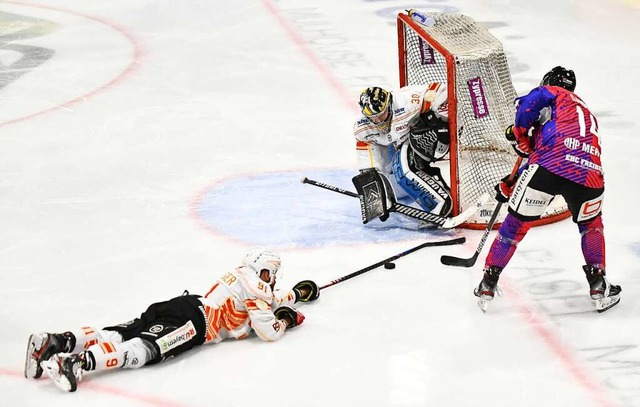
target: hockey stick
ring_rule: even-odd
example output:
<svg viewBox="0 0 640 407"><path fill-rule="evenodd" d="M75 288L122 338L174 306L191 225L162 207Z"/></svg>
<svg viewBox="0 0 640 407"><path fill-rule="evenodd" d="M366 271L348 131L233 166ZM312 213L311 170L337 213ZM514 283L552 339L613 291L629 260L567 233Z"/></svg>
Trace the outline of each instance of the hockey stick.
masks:
<svg viewBox="0 0 640 407"><path fill-rule="evenodd" d="M435 246L443 246L461 244L466 241L466 237L453 238L455 239L432 242L426 242L376 263L357 271L334 280L318 288L321 290L345 281L379 267L390 263L398 259L423 248Z"/></svg>
<svg viewBox="0 0 640 407"><path fill-rule="evenodd" d="M341 188L307 178L308 177L303 177L301 182L325 189L338 193L352 197L357 198L359 197L358 194L351 191L345 190Z"/></svg>
<svg viewBox="0 0 640 407"><path fill-rule="evenodd" d="M454 217L444 217L437 215L393 201L388 212L396 212L412 218L416 219L447 229L456 227L463 223L476 213L479 208L491 197L486 193L480 200L460 214ZM358 198L358 194L335 186L303 177L301 182L325 189L351 197Z"/></svg>
<svg viewBox="0 0 640 407"><path fill-rule="evenodd" d="M462 258L446 255L441 256L441 263L448 266L465 267L471 267L475 264L480 253L492 229L503 203L499 201L496 206L475 252L473 256L469 258ZM508 181L513 181L520 166L523 158L519 156L509 176Z"/></svg>

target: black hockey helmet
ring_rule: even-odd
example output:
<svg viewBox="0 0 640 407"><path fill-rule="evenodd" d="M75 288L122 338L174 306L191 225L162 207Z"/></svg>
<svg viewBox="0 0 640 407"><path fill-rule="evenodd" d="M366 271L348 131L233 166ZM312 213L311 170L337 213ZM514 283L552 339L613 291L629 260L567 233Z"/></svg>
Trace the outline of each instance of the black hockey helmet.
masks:
<svg viewBox="0 0 640 407"><path fill-rule="evenodd" d="M363 90L360 96L359 103L363 115L369 118L374 117L389 110L391 99L391 93L383 88L377 87L370 87Z"/></svg>
<svg viewBox="0 0 640 407"><path fill-rule="evenodd" d="M545 74L540 84L541 85L557 86L573 92L576 86L576 78L574 73L572 70L568 70L561 66L557 66Z"/></svg>

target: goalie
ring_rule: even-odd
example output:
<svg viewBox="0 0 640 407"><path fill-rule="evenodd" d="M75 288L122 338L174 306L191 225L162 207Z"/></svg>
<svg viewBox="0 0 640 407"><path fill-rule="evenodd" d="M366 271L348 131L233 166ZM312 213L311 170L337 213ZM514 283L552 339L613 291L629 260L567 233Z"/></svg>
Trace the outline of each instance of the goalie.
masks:
<svg viewBox="0 0 640 407"><path fill-rule="evenodd" d="M443 178L439 169L431 164L441 159L448 153L450 144L448 123L447 90L444 84L432 83L425 85L407 86L391 92L379 87L370 87L362 91L359 101L362 115L354 124L354 135L357 141L358 161L361 168L375 168L389 190L387 194L394 194L396 198L408 197L419 205L424 211L445 217L451 212L452 204L449 187Z"/></svg>

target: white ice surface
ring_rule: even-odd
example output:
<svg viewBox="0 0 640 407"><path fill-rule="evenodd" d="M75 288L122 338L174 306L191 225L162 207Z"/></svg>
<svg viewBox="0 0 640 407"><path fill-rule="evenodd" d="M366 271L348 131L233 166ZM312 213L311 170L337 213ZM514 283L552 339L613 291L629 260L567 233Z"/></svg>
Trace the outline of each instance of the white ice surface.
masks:
<svg viewBox="0 0 640 407"><path fill-rule="evenodd" d="M0 298L0 406L481 406L640 406L640 308L638 190L640 39L638 0L524 1L492 0L428 1L300 0L186 1L150 0L36 0L32 2L0 2L0 74L11 77L20 55L12 45L40 47L55 51L49 59L0 88ZM252 339L202 347L166 363L137 370L88 375L75 394L63 394L47 380L29 381L21 376L28 333L114 324L136 317L148 304L180 294L185 289L201 293L209 288L214 276L237 265L247 247L271 238L284 256L282 288L309 277L323 284L423 242L418 236L368 240L365 235L394 233L360 226L357 201L286 181L288 174L355 169L351 129L359 90L372 83L398 85L395 14L406 7L465 13L486 25L505 44L517 92L526 93L551 66L570 66L578 75L578 91L599 119L607 186L604 218L609 278L623 287L621 304L605 314L595 314L588 298L577 229L569 220L532 230L520 246L502 281L505 296L494 301L486 316L478 310L471 290L481 277L482 258L473 269L446 268L439 263L440 254L471 256L482 232L462 231L469 241L461 247L424 249L398 261L396 270L378 269L323 291L320 301L301 307L308 319L274 344ZM205 218L207 192L266 174L283 174L284 185L247 192L213 220ZM316 244L301 244L295 226L315 227ZM246 208L262 201L268 209L247 218ZM452 233L428 233L427 239L448 238ZM221 216L237 223L217 228ZM279 206L288 203L295 222Z"/></svg>

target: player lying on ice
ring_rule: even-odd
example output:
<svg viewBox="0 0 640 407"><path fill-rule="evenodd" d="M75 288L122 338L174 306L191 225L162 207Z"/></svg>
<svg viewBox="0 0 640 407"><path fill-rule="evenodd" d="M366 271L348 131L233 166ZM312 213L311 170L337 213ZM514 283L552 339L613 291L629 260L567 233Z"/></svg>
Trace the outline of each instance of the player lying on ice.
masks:
<svg viewBox="0 0 640 407"><path fill-rule="evenodd" d="M156 363L189 350L205 343L218 343L227 338L243 339L253 332L264 341L274 341L282 337L286 329L300 325L305 317L291 306L295 303L315 301L319 296L318 286L311 280L301 281L283 295L274 290L277 274L282 262L278 254L261 247L251 249L245 257L241 266L225 274L217 280L205 296L185 294L167 301L152 304L140 317L126 323L100 329L85 327L73 332L33 334L29 337L25 366L25 378L38 378L45 372L60 389L74 392L84 372L105 370L117 368L136 368Z"/></svg>
<svg viewBox="0 0 640 407"><path fill-rule="evenodd" d="M448 153L450 141L448 124L447 91L445 84L431 83L424 85L409 86L393 91L389 91L379 87L370 87L361 92L359 103L362 115L354 125L354 135L357 141L358 161L361 168L375 168L386 181L390 181L391 191L387 191L387 197L392 193L398 198L408 197L419 205L424 211L445 217L451 212L452 204L449 187L441 175L440 169L430 164L441 159ZM357 176L353 183L358 187Z"/></svg>
<svg viewBox="0 0 640 407"><path fill-rule="evenodd" d="M517 100L518 104L514 124L506 129L506 136L518 154L528 159L517 180L511 183L505 180L496 186L497 199L508 204L509 213L502 224L487 256L484 269L484 277L473 293L480 298L479 305L485 311L489 301L493 299L500 275L531 226L531 221L539 219L555 196L560 195L564 197L581 237L581 248L586 264L583 269L590 287L590 294L598 312L603 312L620 302L620 286L610 284L605 275L605 240L601 213L603 204L604 182L597 120L582 100L574 92L576 81L574 72L559 66L554 68L543 77L541 85Z"/></svg>

